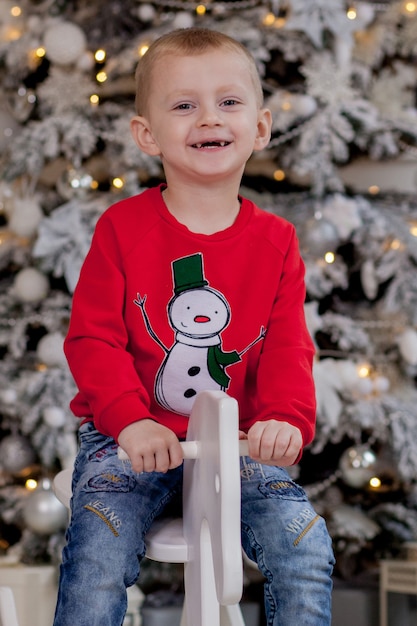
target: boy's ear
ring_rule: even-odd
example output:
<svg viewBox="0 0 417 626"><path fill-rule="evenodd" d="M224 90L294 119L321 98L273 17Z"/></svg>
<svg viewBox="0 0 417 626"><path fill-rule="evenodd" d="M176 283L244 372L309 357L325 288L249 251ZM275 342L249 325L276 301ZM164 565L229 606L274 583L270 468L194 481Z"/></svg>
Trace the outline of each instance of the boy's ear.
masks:
<svg viewBox="0 0 417 626"><path fill-rule="evenodd" d="M131 133L134 140L139 149L150 156L157 156L161 154L159 147L155 141L150 126L149 122L144 116L134 116L130 123Z"/></svg>
<svg viewBox="0 0 417 626"><path fill-rule="evenodd" d="M254 151L259 151L266 147L270 141L272 124L272 115L270 110L265 108L260 110L258 114L257 135L255 140Z"/></svg>

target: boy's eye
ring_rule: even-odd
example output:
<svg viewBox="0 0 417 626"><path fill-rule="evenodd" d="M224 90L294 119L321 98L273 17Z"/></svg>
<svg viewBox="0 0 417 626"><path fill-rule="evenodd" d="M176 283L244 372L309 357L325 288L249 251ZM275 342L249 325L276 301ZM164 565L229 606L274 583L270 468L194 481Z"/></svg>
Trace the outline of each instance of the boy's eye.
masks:
<svg viewBox="0 0 417 626"><path fill-rule="evenodd" d="M232 98L227 98L229 99L224 100L222 104L224 105L222 106L232 106L237 104L238 102L238 101Z"/></svg>
<svg viewBox="0 0 417 626"><path fill-rule="evenodd" d="M188 110L192 108L192 105L189 103L182 103L174 107L178 110Z"/></svg>

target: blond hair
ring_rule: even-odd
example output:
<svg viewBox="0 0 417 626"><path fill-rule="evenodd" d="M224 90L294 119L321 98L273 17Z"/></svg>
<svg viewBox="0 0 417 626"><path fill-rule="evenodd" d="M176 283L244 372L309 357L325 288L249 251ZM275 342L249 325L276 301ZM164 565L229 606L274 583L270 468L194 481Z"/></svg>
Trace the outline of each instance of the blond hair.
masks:
<svg viewBox="0 0 417 626"><path fill-rule="evenodd" d="M175 30L155 40L140 60L137 67L135 76L136 84L136 92L135 105L137 114L142 115L146 114L148 96L151 84L153 70L156 64L162 57L170 55L199 55L215 49L223 49L242 56L247 60L248 68L254 88L258 105L261 109L263 102L263 92L260 77L254 59L247 49L238 41L220 32L203 28L188 28Z"/></svg>

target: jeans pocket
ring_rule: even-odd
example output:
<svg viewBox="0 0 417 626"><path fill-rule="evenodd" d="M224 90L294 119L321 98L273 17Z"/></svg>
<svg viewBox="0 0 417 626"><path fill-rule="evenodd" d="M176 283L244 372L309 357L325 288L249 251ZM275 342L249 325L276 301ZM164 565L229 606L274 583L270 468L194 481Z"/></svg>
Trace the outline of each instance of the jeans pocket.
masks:
<svg viewBox="0 0 417 626"><path fill-rule="evenodd" d="M79 434L80 452L90 461L95 461L99 462L106 458L115 456L117 453L117 445L113 438L106 435L104 435L97 430L92 422L88 422L80 427Z"/></svg>
<svg viewBox="0 0 417 626"><path fill-rule="evenodd" d="M306 493L301 487L289 479L284 479L270 478L259 484L259 491L267 498L281 499L286 500L299 501L299 502L308 500Z"/></svg>
<svg viewBox="0 0 417 626"><path fill-rule="evenodd" d="M83 486L82 491L87 492L127 493L134 490L136 483L135 478L128 473L125 473L121 464L116 464L110 462L97 466L97 472L92 475Z"/></svg>

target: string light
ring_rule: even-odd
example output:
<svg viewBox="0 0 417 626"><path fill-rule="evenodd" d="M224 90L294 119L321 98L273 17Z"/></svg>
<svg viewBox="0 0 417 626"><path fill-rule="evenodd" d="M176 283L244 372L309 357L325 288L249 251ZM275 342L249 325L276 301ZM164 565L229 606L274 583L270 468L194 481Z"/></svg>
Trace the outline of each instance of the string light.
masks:
<svg viewBox="0 0 417 626"><path fill-rule="evenodd" d="M123 179L119 177L115 177L112 181L112 185L117 189L122 189L124 186L124 181Z"/></svg>
<svg viewBox="0 0 417 626"><path fill-rule="evenodd" d="M348 19L351 20L355 20L357 17L357 12L355 7L349 7L346 14Z"/></svg>
<svg viewBox="0 0 417 626"><path fill-rule="evenodd" d="M106 58L106 54L105 50L101 49L99 49L95 52L94 57L96 61L96 62L100 63L104 62L105 58Z"/></svg>
<svg viewBox="0 0 417 626"><path fill-rule="evenodd" d="M335 262L335 255L333 252L329 251L330 252L326 252L324 256L324 259L327 264L331 264Z"/></svg>
<svg viewBox="0 0 417 626"><path fill-rule="evenodd" d="M46 50L43 46L39 47L35 50L35 56L39 58L43 58L46 54Z"/></svg>
<svg viewBox="0 0 417 626"><path fill-rule="evenodd" d="M96 80L100 83L102 83L106 81L108 77L107 76L106 72L102 71L99 71L96 76Z"/></svg>
<svg viewBox="0 0 417 626"><path fill-rule="evenodd" d="M9 42L18 40L21 36L22 35L22 31L19 27L11 25L8 25L3 33L2 38L5 41Z"/></svg>
<svg viewBox="0 0 417 626"><path fill-rule="evenodd" d="M402 248L402 244L400 240L396 238L395 238L391 241L390 246L390 248L393 250L398 250Z"/></svg>
<svg viewBox="0 0 417 626"><path fill-rule="evenodd" d="M380 190L380 189L378 185L370 185L368 189L369 194L374 195L375 195L379 194Z"/></svg>
<svg viewBox="0 0 417 626"><path fill-rule="evenodd" d="M407 0L408 1L404 2L403 8L405 12L409 14L413 14L417 12L417 3L413 1Z"/></svg>
<svg viewBox="0 0 417 626"><path fill-rule="evenodd" d="M283 181L286 177L286 176L285 172L281 169L278 169L273 172L273 179L279 182Z"/></svg>
<svg viewBox="0 0 417 626"><path fill-rule="evenodd" d="M17 6L13 6L10 10L10 12L13 17L17 17L21 16L22 12L21 8L20 7L16 5Z"/></svg>
<svg viewBox="0 0 417 626"><path fill-rule="evenodd" d="M27 490L32 491L36 489L38 484L36 480L31 478L30 478L26 480L25 485L25 486Z"/></svg>
<svg viewBox="0 0 417 626"><path fill-rule="evenodd" d="M141 57L146 53L149 48L149 45L147 44L141 44L143 45L139 46L138 51L139 56Z"/></svg>
<svg viewBox="0 0 417 626"><path fill-rule="evenodd" d="M202 4L199 5L198 4L195 10L197 14L201 16L205 14L207 10L206 6Z"/></svg>
<svg viewBox="0 0 417 626"><path fill-rule="evenodd" d="M97 106L99 103L99 98L98 94L92 94L90 97L90 102L93 106Z"/></svg>
<svg viewBox="0 0 417 626"><path fill-rule="evenodd" d="M376 477L372 477L369 481L369 486L373 489L378 489L380 488L382 484L381 480L377 477L375 476Z"/></svg>
<svg viewBox="0 0 417 626"><path fill-rule="evenodd" d="M369 365L367 364L360 364L357 369L358 376L361 378L365 378L369 377L371 369Z"/></svg>
<svg viewBox="0 0 417 626"><path fill-rule="evenodd" d="M263 25L268 26L273 26L275 22L276 18L274 14L270 12L265 15L262 21Z"/></svg>

